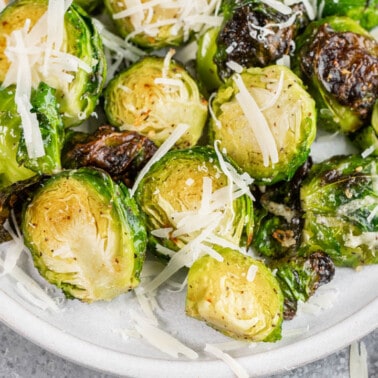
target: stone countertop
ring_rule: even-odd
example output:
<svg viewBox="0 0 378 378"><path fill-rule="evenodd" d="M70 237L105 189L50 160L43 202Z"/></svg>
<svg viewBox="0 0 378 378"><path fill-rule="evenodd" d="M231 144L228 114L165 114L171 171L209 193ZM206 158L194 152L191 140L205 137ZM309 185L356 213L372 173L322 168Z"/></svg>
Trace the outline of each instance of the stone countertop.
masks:
<svg viewBox="0 0 378 378"><path fill-rule="evenodd" d="M0 378L110 378L114 378L114 376L96 371L74 364L44 350L22 337L6 326L0 323ZM274 375L275 378L349 378L349 346L321 360L309 364L305 366L294 369L283 374ZM360 340L365 344L368 354L368 360L369 378L378 378L378 329ZM350 377L353 378L363 378L361 377Z"/></svg>

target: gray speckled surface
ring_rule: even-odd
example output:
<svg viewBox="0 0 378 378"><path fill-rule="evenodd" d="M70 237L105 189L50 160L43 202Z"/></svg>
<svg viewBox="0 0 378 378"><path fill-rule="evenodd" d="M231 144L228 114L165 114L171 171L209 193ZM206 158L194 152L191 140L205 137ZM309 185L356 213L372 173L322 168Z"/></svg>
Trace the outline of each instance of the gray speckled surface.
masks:
<svg viewBox="0 0 378 378"><path fill-rule="evenodd" d="M44 350L25 339L4 325L0 323L0 378L7 378L101 378L114 378L114 376L91 370L67 361ZM345 348L323 359L285 373L273 376L277 378L349 378L349 348ZM362 339L368 351L368 358L369 378L378 378L378 329L373 332ZM163 376L164 372L160 372L159 376Z"/></svg>

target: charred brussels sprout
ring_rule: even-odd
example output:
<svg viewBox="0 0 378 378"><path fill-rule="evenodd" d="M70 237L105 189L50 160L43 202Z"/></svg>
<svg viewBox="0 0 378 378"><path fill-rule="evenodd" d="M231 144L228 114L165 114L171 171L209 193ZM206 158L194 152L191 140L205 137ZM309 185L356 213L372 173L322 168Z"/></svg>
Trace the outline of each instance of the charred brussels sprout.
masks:
<svg viewBox="0 0 378 378"><path fill-rule="evenodd" d="M201 32L204 27L208 27L208 23L213 24L219 22L218 18L213 14L219 1L203 0L197 0L182 2L176 1L165 4L164 2L151 2L143 0L139 3L129 0L117 1L119 0L105 0L105 5L112 18L118 33L138 45L142 47L154 50L169 46L179 46L189 41L191 37Z"/></svg>
<svg viewBox="0 0 378 378"><path fill-rule="evenodd" d="M226 150L228 155L244 170L254 178L257 184L269 185L281 180L290 179L298 168L306 161L316 132L316 116L315 103L311 96L305 90L300 79L287 68L283 66L274 65L263 68L251 68L244 71L240 74L234 74L225 84L220 87L211 103L213 117L210 121L210 140L220 140L221 148Z"/></svg>
<svg viewBox="0 0 378 378"><path fill-rule="evenodd" d="M124 182L126 186L131 187L138 173L157 150L155 144L147 138L135 132L123 131L118 131L116 128L106 125L100 127L92 134L88 134L75 131L69 134L66 140L65 146L62 152L62 163L64 167L69 169L87 166L93 166L104 170L109 173L114 180Z"/></svg>
<svg viewBox="0 0 378 378"><path fill-rule="evenodd" d="M160 160L153 165L138 186L135 197L146 217L147 228L150 234L150 242L153 250L160 254L164 254L163 246L173 251L179 250L197 238L204 238L210 246L220 238L236 246L250 244L253 230L253 209L252 199L247 195L232 195L233 187L225 173L221 169L219 159L213 148L207 147L195 147L190 149L170 151Z"/></svg>
<svg viewBox="0 0 378 378"><path fill-rule="evenodd" d="M65 171L51 177L36 193L26 208L23 216L22 229L26 243L32 254L35 264L41 275L51 283L61 288L67 297L77 298L86 302L111 299L118 295L134 288L139 282L139 276L144 259L146 242L146 233L135 202L129 197L128 190L122 185L116 185L108 175L102 171L92 168L82 168L77 170Z"/></svg>
<svg viewBox="0 0 378 378"><path fill-rule="evenodd" d="M248 256L231 249L225 248L219 251L223 259L219 261L209 256L204 256L197 260L189 270L188 279L188 287L186 301L186 311L187 315L206 322L210 326L230 337L237 339L252 341L275 341L281 338L281 328L283 309L283 296L278 283L269 269L262 263Z"/></svg>
<svg viewBox="0 0 378 378"><path fill-rule="evenodd" d="M37 158L29 158L24 136L23 129L21 125L21 118L17 111L15 99L15 87L0 88L0 120L1 124L0 129L0 188L7 186L17 181L26 179L32 176L36 173L41 174L50 174L58 172L61 168L61 150L63 145L64 133L64 127L61 116L58 110L58 106L55 95L55 90L51 88L44 83L40 83L37 89L33 91L31 96L32 112L36 114L41 132L44 147L45 155Z"/></svg>
<svg viewBox="0 0 378 378"><path fill-rule="evenodd" d="M378 44L371 35L356 22L346 17L331 17L311 23L297 40L296 61L296 71L301 71L304 80L309 86L309 92L316 98L319 119L318 124L322 127L332 130L340 130L345 133L354 132L364 125L369 124L373 108L378 96Z"/></svg>
<svg viewBox="0 0 378 378"><path fill-rule="evenodd" d="M295 46L294 39L299 31L310 21L303 4L299 2L290 7L282 4L282 10L277 10L264 2L256 0L241 1L237 0L228 0L223 2L222 7L223 22L221 26L209 29L200 38L199 47L197 55L197 64L199 76L209 90L216 88L221 81L229 77L233 72L235 64L245 68L254 67L265 67L273 64L285 55L289 55Z"/></svg>
<svg viewBox="0 0 378 378"><path fill-rule="evenodd" d="M313 253L306 257L293 256L271 261L268 266L272 269L284 295L284 319L288 320L293 318L296 314L298 302L306 302L314 293L319 287L330 282L333 278L335 271L335 267L331 258L322 252L318 251Z"/></svg>
<svg viewBox="0 0 378 378"><path fill-rule="evenodd" d="M320 1L322 4L321 8L322 10L321 14L323 18L326 17L335 15L338 16L346 16L359 22L362 27L368 30L372 29L378 25L378 0L352 0L354 1L346 0L323 0L325 1Z"/></svg>
<svg viewBox="0 0 378 378"><path fill-rule="evenodd" d="M355 267L360 265L378 263L378 217L377 213L378 205L378 163L376 157L362 157L357 154L345 157L335 157L321 163L315 164L303 184L301 190L301 200L304 213L304 226L302 247L310 252L320 250L324 251L332 258L336 265Z"/></svg>
<svg viewBox="0 0 378 378"><path fill-rule="evenodd" d="M64 18L64 40L60 52L55 55L47 55L53 49L47 45L48 23L52 20L47 17L48 0L18 0L10 3L0 14L0 82L8 84L9 80L13 83L8 71L17 72L17 67L24 57L16 56L9 60L9 56L21 49L16 46L20 37L15 37L21 33L27 48L35 49L37 58L24 63L32 70L32 85L36 88L41 80L56 89L59 109L64 118L64 123L66 127L77 125L89 117L94 110L102 91L106 72L106 62L101 39L90 19L80 8L72 4L66 12ZM30 29L25 28L25 22L30 22ZM57 36L51 34L49 39L54 40ZM48 62L48 71L46 67L46 58ZM59 30L58 25L53 26Z"/></svg>
<svg viewBox="0 0 378 378"><path fill-rule="evenodd" d="M201 94L195 81L183 67L170 59L151 56L144 58L116 76L109 84L105 92L105 111L110 123L124 130L135 131L146 136L158 145L162 144L171 134L178 124L183 123L189 125L188 132L176 143L179 148L194 146L201 136L207 117L207 103Z"/></svg>

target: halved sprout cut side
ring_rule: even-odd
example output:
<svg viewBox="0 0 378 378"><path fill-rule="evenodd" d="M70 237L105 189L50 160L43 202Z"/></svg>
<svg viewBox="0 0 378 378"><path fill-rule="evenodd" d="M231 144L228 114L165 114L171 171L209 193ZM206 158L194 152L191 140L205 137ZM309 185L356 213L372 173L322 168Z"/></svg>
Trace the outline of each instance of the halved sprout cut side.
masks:
<svg viewBox="0 0 378 378"><path fill-rule="evenodd" d="M186 302L186 311L187 315L206 322L210 326L230 337L254 342L261 341L275 341L281 338L281 327L283 315L283 296L278 283L272 273L263 263L232 249L225 248L218 251L224 260L219 261L209 256L204 256L197 260L189 270L188 281L188 288Z"/></svg>

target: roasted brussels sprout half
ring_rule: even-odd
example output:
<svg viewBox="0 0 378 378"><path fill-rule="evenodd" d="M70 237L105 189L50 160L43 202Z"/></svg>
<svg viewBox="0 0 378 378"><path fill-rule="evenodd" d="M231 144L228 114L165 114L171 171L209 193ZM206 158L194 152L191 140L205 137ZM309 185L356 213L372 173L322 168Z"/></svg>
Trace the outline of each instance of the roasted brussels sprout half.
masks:
<svg viewBox="0 0 378 378"><path fill-rule="evenodd" d="M115 181L123 181L127 187L131 187L137 175L151 157L153 156L157 149L156 145L147 138L135 132L123 131L119 131L111 126L105 125L100 127L92 134L87 134L82 132L74 131L66 138L66 143L62 153L62 163L64 167L70 169L85 166L92 166L100 168L109 173Z"/></svg>
<svg viewBox="0 0 378 378"><path fill-rule="evenodd" d="M170 59L168 54L166 58L150 56L144 58L120 73L110 82L105 92L105 111L110 123L124 130L135 131L146 136L159 146L171 135L179 123L190 125L187 131L177 143L177 147L183 148L195 145L201 136L207 117L207 103L201 94L195 81L181 65Z"/></svg>
<svg viewBox="0 0 378 378"><path fill-rule="evenodd" d="M18 114L15 99L15 87L0 88L0 158L0 189L18 181L26 179L32 176L36 173L41 174L51 174L61 170L61 156L60 156L64 138L64 127L61 116L58 110L58 106L55 95L55 90L51 88L44 83L40 83L37 89L32 92L31 99L32 110L36 115L41 133L45 154L37 158L30 158L28 152L28 146L26 145L20 115Z"/></svg>
<svg viewBox="0 0 378 378"><path fill-rule="evenodd" d="M29 68L33 87L36 88L41 80L56 89L60 111L64 118L65 127L74 126L80 124L92 114L96 106L103 87L106 74L106 62L101 39L90 18L78 7L73 4L69 7L64 16L64 36L61 51L57 53L47 54L53 50L53 46L48 46L48 41L55 41L58 36L52 33L47 37L48 30L55 28L59 31L59 25L48 25L58 20L47 15L49 4L47 0L17 0L10 3L0 14L0 81L5 86L16 83L17 71ZM18 55L22 48L18 45L20 38L27 47L36 51L30 61L24 61L26 57ZM31 27L27 27L29 21Z"/></svg>
<svg viewBox="0 0 378 378"><path fill-rule="evenodd" d="M309 85L309 91L316 99L318 111L318 123L321 127L331 130L339 130L345 133L350 133L369 123L374 105L378 97L378 44L372 36L356 22L346 17L339 17L335 16L313 22L308 26L303 34L297 38L296 56L294 70L302 73L304 82Z"/></svg>
<svg viewBox="0 0 378 378"><path fill-rule="evenodd" d="M169 46L179 46L189 41L193 35L196 35L201 32L203 28L219 23L220 19L214 13L220 1L202 0L196 0L183 2L173 1L164 3L160 2L155 3L143 0L139 3L129 0L117 1L119 0L105 0L105 5L112 18L118 33L138 45L142 47L154 50Z"/></svg>
<svg viewBox="0 0 378 378"><path fill-rule="evenodd" d="M301 190L301 201L304 214L304 224L302 248L309 252L321 250L328 254L333 260L336 265L354 267L361 265L378 263L377 245L378 235L378 183L377 178L378 162L376 157L370 156L365 158L357 155L335 157L323 162L314 165L310 171L308 177L304 180Z"/></svg>
<svg viewBox="0 0 378 378"><path fill-rule="evenodd" d="M24 211L22 225L25 242L32 254L36 268L47 281L61 288L67 297L79 299L86 302L111 299L136 287L139 283L139 277L144 259L146 243L146 232L137 207L125 186L115 184L107 173L98 169L85 167L77 170L67 170L51 177L36 193Z"/></svg>
<svg viewBox="0 0 378 378"><path fill-rule="evenodd" d="M295 316L298 302L306 302L315 292L319 287L330 282L334 278L335 268L332 259L323 252L318 251L311 254L307 257L301 257L296 255L283 258L279 260L271 260L268 266L272 269L277 280L281 288L284 298L284 320L290 320Z"/></svg>
<svg viewBox="0 0 378 378"><path fill-rule="evenodd" d="M235 69L236 65L244 68L268 66L274 64L282 57L291 53L295 46L294 39L299 31L303 29L309 22L309 17L303 4L298 2L290 7L281 3L281 10L264 2L256 0L241 1L237 0L228 0L223 2L222 7L223 22L221 26L208 29L199 39L199 47L196 58L199 76L208 90L218 88L222 80L231 76Z"/></svg>
<svg viewBox="0 0 378 378"><path fill-rule="evenodd" d="M257 184L269 185L281 180L290 179L298 168L307 160L316 131L316 116L315 103L311 96L305 90L300 79L286 67L275 65L262 68L250 68L239 74L235 74L220 87L211 103L212 115L210 122L210 141L219 140L221 148L226 150L228 155L244 170L252 176Z"/></svg>
<svg viewBox="0 0 378 378"><path fill-rule="evenodd" d="M339 1L331 0L319 0L321 9L321 17L335 16L346 16L359 22L362 27L368 30L372 29L378 25L378 0L337 0Z"/></svg>
<svg viewBox="0 0 378 378"><path fill-rule="evenodd" d="M283 314L283 296L277 281L271 272L263 263L230 248L223 248L219 252L224 260L220 261L208 255L202 257L195 262L189 270L186 303L186 311L187 315L206 322L210 326L230 337L254 342L261 341L275 341L281 339L281 326Z"/></svg>
<svg viewBox="0 0 378 378"><path fill-rule="evenodd" d="M177 251L198 238L203 238L209 246L221 239L237 247L249 245L252 239L253 227L253 206L252 199L246 194L240 195L232 194L234 185L230 181L227 175L222 171L220 160L212 147L198 147L182 150L172 150L152 166L140 182L135 193L135 198L146 217L146 222L149 233L151 248L157 255L164 255L161 245L173 251Z"/></svg>

